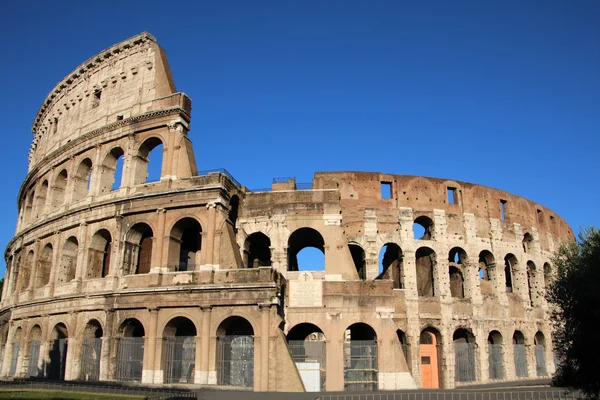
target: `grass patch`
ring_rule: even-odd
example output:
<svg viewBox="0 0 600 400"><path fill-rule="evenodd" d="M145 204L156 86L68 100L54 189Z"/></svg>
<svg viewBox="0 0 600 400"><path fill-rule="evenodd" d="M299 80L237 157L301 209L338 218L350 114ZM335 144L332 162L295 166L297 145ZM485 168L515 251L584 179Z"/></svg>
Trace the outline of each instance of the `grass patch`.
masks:
<svg viewBox="0 0 600 400"><path fill-rule="evenodd" d="M35 390L5 389L0 389L0 399L33 399L56 400L88 400L92 399L107 400L140 400L146 398L143 396L133 396L129 395L107 394L63 391Z"/></svg>

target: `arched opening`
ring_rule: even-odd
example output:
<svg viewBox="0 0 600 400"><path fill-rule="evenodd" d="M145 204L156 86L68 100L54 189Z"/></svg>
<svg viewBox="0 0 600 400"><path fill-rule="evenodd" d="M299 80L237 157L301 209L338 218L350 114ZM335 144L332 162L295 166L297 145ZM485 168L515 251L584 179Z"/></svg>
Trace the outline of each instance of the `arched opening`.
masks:
<svg viewBox="0 0 600 400"><path fill-rule="evenodd" d="M321 329L315 325L310 323L302 323L293 327L287 335L288 345L291 354L307 392L316 392L325 390L326 362L326 348L325 337Z"/></svg>
<svg viewBox="0 0 600 400"><path fill-rule="evenodd" d="M522 243L524 253L529 253L532 251L533 247L533 238L531 234L529 233L525 233L523 238Z"/></svg>
<svg viewBox="0 0 600 400"><path fill-rule="evenodd" d="M545 339L544 335L540 330L535 334L534 341L535 348L536 368L536 372L537 376L547 376L546 364L545 357Z"/></svg>
<svg viewBox="0 0 600 400"><path fill-rule="evenodd" d="M125 245L124 266L123 264L124 274L128 275L137 274L145 274L150 272L152 260L153 240L153 232L149 225L142 223L137 223L131 228L126 237Z"/></svg>
<svg viewBox="0 0 600 400"><path fill-rule="evenodd" d="M499 331L493 330L495 331L491 331L488 337L488 348L489 370L489 379L504 379L503 360L503 341L502 336Z"/></svg>
<svg viewBox="0 0 600 400"><path fill-rule="evenodd" d="M13 336L12 342L11 355L10 367L9 369L8 376L15 376L17 368L17 365L19 357L19 351L23 333L21 327L18 327L15 332Z"/></svg>
<svg viewBox="0 0 600 400"><path fill-rule="evenodd" d="M467 261L467 254L462 248L456 247L450 250L448 258L449 268L449 277L451 297L461 298L465 298L464 281L464 274Z"/></svg>
<svg viewBox="0 0 600 400"><path fill-rule="evenodd" d="M26 257L21 258L21 264L19 275L19 292L24 291L28 289L30 285L31 275L33 269L34 259L35 259L33 250L30 250Z"/></svg>
<svg viewBox="0 0 600 400"><path fill-rule="evenodd" d="M100 186L99 193L106 193L117 189L121 186L122 178L124 151L120 147L116 147L111 149L104 159L101 167L100 178Z"/></svg>
<svg viewBox="0 0 600 400"><path fill-rule="evenodd" d="M244 318L237 316L233 316L224 320L219 326L217 330L217 380L219 385L245 387L253 387L254 379L254 331L251 324Z"/></svg>
<svg viewBox="0 0 600 400"><path fill-rule="evenodd" d="M407 337L404 331L403 331L399 329L396 331L396 335L400 344L405 361L407 368L409 371L411 370L410 357L408 353L408 348L409 350L408 344Z"/></svg>
<svg viewBox="0 0 600 400"><path fill-rule="evenodd" d="M38 261L38 268L36 272L36 276L34 288L41 288L49 283L52 266L53 250L52 245L49 243L44 246Z"/></svg>
<svg viewBox="0 0 600 400"><path fill-rule="evenodd" d="M239 198L237 195L233 195L230 200L229 205L229 211L228 218L231 223L233 227L235 232L237 232L237 230L236 226L238 217L239 205Z"/></svg>
<svg viewBox="0 0 600 400"><path fill-rule="evenodd" d="M101 229L94 234L91 241L90 246L88 249L88 263L87 278L102 278L107 276L109 272L112 246L111 247L112 239L110 233L105 229Z"/></svg>
<svg viewBox="0 0 600 400"><path fill-rule="evenodd" d="M57 284L61 284L69 282L74 279L75 279L76 273L78 250L78 241L74 236L70 236L65 242L63 246L61 254L60 265L57 277Z"/></svg>
<svg viewBox="0 0 600 400"><path fill-rule="evenodd" d="M416 262L417 284L417 289L419 297L431 297L437 294L437 286L434 278L434 274L437 267L436 258L436 253L431 249L427 247L421 247L416 252Z"/></svg>
<svg viewBox="0 0 600 400"><path fill-rule="evenodd" d="M393 287L396 289L400 289L404 288L404 283L403 256L401 248L396 243L386 243L379 252L379 275L376 279L388 279L393 280Z"/></svg>
<svg viewBox="0 0 600 400"><path fill-rule="evenodd" d="M244 248L244 264L249 268L254 268L266 266L271 266L271 242L268 236L267 236L261 232L256 232L251 234L246 238Z"/></svg>
<svg viewBox="0 0 600 400"><path fill-rule="evenodd" d="M100 322L95 319L91 319L86 325L83 331L83 335L81 351L81 367L79 379L89 381L100 381L100 367L102 343L103 330Z"/></svg>
<svg viewBox="0 0 600 400"><path fill-rule="evenodd" d="M140 146L135 163L134 185L158 181L161 179L162 175L163 153L163 143L158 137L153 137L148 139Z"/></svg>
<svg viewBox="0 0 600 400"><path fill-rule="evenodd" d="M524 335L518 330L514 332L513 339L513 348L516 377L527 377L528 375L527 359L525 341Z"/></svg>
<svg viewBox="0 0 600 400"><path fill-rule="evenodd" d="M56 380L64 380L65 376L66 362L68 347L68 331L66 327L63 323L57 323L54 327L51 333L50 340L49 362L46 366L46 375L49 379Z"/></svg>
<svg viewBox="0 0 600 400"><path fill-rule="evenodd" d="M505 277L505 282L506 292L513 292L513 273L514 269L517 264L517 258L512 254L507 254L504 259L505 263L505 269L504 267Z"/></svg>
<svg viewBox="0 0 600 400"><path fill-rule="evenodd" d="M305 227L298 229L292 233L288 241L288 271L311 271L324 270L324 240L320 233L314 229Z"/></svg>
<svg viewBox="0 0 600 400"><path fill-rule="evenodd" d="M169 269L175 271L193 271L200 262L200 255L202 235L202 229L198 221L192 218L183 218L176 223L171 230L169 242Z"/></svg>
<svg viewBox="0 0 600 400"><path fill-rule="evenodd" d="M424 216L420 216L414 220L413 226L414 240L430 240L433 238L433 234L434 224L431 218Z"/></svg>
<svg viewBox="0 0 600 400"><path fill-rule="evenodd" d="M89 158L85 158L79 165L73 178L74 183L73 188L73 194L72 199L74 202L85 198L88 194L91 182L92 166L92 162Z"/></svg>
<svg viewBox="0 0 600 400"><path fill-rule="evenodd" d="M537 306L539 302L538 293L536 274L536 264L532 261L527 261L527 276L528 294L531 306Z"/></svg>
<svg viewBox="0 0 600 400"><path fill-rule="evenodd" d="M142 378L144 351L144 342L145 330L140 321L134 318L124 320L119 329L118 336L116 380L121 381L136 381L140 382Z"/></svg>
<svg viewBox="0 0 600 400"><path fill-rule="evenodd" d="M422 389L431 389L440 388L440 373L439 375L441 359L440 355L441 335L435 328L428 327L421 331L419 342L420 368L421 371Z"/></svg>
<svg viewBox="0 0 600 400"><path fill-rule="evenodd" d="M163 369L164 383L194 383L195 360L196 346L195 347L197 331L193 322L185 317L176 317L167 324L164 329L163 336L164 340L163 345Z"/></svg>
<svg viewBox="0 0 600 400"><path fill-rule="evenodd" d="M65 193L67 185L68 175L67 170L63 169L57 174L52 190L52 207L58 207L62 206L65 200Z"/></svg>
<svg viewBox="0 0 600 400"><path fill-rule="evenodd" d="M346 391L371 391L378 390L378 359L377 336L373 328L367 324L361 323L355 323L347 328L345 332L344 349L344 382Z"/></svg>
<svg viewBox="0 0 600 400"><path fill-rule="evenodd" d="M35 192L33 189L29 194L26 200L25 211L25 215L26 213L25 219L26 221L30 221L34 219L35 214L34 209L34 204Z"/></svg>
<svg viewBox="0 0 600 400"><path fill-rule="evenodd" d="M495 265L495 259L491 252L484 250L479 253L479 262L478 275L480 279L480 289L482 294L493 294L493 289L491 277L492 272Z"/></svg>
<svg viewBox="0 0 600 400"><path fill-rule="evenodd" d="M39 364L40 360L40 347L41 343L42 333L40 326L36 324L33 327L30 332L29 339L28 360L27 373L27 377L41 377L43 370Z"/></svg>
<svg viewBox="0 0 600 400"><path fill-rule="evenodd" d="M366 278L366 268L365 253L363 248L357 244L351 243L348 245L350 252L355 268L360 279L365 280Z"/></svg>
<svg viewBox="0 0 600 400"><path fill-rule="evenodd" d="M453 341L455 349L455 382L470 382L476 380L475 348L475 337L469 330L460 328L455 331L453 335Z"/></svg>
<svg viewBox="0 0 600 400"><path fill-rule="evenodd" d="M40 186L39 190L37 192L37 196L35 200L35 207L34 205L35 213L35 218L40 218L44 214L49 185L47 180L44 180Z"/></svg>
<svg viewBox="0 0 600 400"><path fill-rule="evenodd" d="M544 263L543 267L544 273L544 287L546 291L547 291L549 287L553 280L553 276L552 267L549 263Z"/></svg>

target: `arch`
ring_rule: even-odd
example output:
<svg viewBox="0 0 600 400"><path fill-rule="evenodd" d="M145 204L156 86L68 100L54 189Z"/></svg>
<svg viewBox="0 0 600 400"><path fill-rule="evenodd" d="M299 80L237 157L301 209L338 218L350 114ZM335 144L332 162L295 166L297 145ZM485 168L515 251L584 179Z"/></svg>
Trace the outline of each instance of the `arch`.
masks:
<svg viewBox="0 0 600 400"><path fill-rule="evenodd" d="M104 278L110 273L110 263L112 248L112 238L110 232L105 229L99 229L92 237L88 251L88 265L87 278Z"/></svg>
<svg viewBox="0 0 600 400"><path fill-rule="evenodd" d="M165 326L163 330L163 335L164 341L163 345L162 362L164 374L164 383L193 383L194 376L196 345L196 340L197 330L195 325L190 319L180 316L171 319Z"/></svg>
<svg viewBox="0 0 600 400"><path fill-rule="evenodd" d="M249 235L246 239L244 245L244 264L249 268L254 268L264 266L272 266L271 255L271 242L268 236L261 232L256 232Z"/></svg>
<svg viewBox="0 0 600 400"><path fill-rule="evenodd" d="M495 267L495 259L492 253L488 250L484 250L479 253L479 260L478 275L480 279L480 289L482 294L492 294L493 290L491 275L494 267Z"/></svg>
<svg viewBox="0 0 600 400"><path fill-rule="evenodd" d="M527 377L528 375L527 357L526 352L525 337L520 331L516 330L513 335L513 348L515 369L517 377Z"/></svg>
<svg viewBox="0 0 600 400"><path fill-rule="evenodd" d="M501 334L498 330L494 330L489 333L488 338L488 363L489 379L504 379L503 349L503 339Z"/></svg>
<svg viewBox="0 0 600 400"><path fill-rule="evenodd" d="M184 217L176 222L171 229L169 240L169 270L176 271L193 271L200 262L200 255L202 243L202 228L200 224L196 219L189 217Z"/></svg>
<svg viewBox="0 0 600 400"><path fill-rule="evenodd" d="M20 344L23 339L23 330L19 325L15 331L13 335L12 342L12 347L10 368L7 376L15 376L18 362L19 358Z"/></svg>
<svg viewBox="0 0 600 400"><path fill-rule="evenodd" d="M79 248L77 238L71 235L65 242L62 249L59 270L57 276L57 284L61 284L69 282L75 278L76 274L77 261L78 253Z"/></svg>
<svg viewBox="0 0 600 400"><path fill-rule="evenodd" d="M314 248L318 250L323 254L322 258L324 266L324 240L321 234L316 229L305 227L296 230L291 234L288 240L288 271L304 271L319 270L320 267L319 262L311 257L310 266L306 265L299 266L298 255L302 250L308 248Z"/></svg>
<svg viewBox="0 0 600 400"><path fill-rule="evenodd" d="M545 357L545 339L544 334L539 330L534 337L535 354L536 364L536 372L537 376L547 376L547 373Z"/></svg>
<svg viewBox="0 0 600 400"><path fill-rule="evenodd" d="M153 136L145 140L138 149L137 156L135 159L134 185L157 181L162 178L163 162L163 153L164 149L163 142L160 138Z"/></svg>
<svg viewBox="0 0 600 400"><path fill-rule="evenodd" d="M254 330L250 322L245 318L238 316L231 316L224 319L219 325L217 329L217 381L218 385L249 387L253 387L254 379Z"/></svg>
<svg viewBox="0 0 600 400"><path fill-rule="evenodd" d="M291 328L287 335L288 346L294 362L302 379L307 392L321 391L325 388L326 366L326 349L325 336L319 327L311 323L300 323ZM319 380L309 379L308 375L319 374Z"/></svg>
<svg viewBox="0 0 600 400"><path fill-rule="evenodd" d="M421 331L419 339L419 355L420 359L421 383L422 388L432 389L441 387L440 379L441 349L441 335L439 331L432 327L426 327Z"/></svg>
<svg viewBox="0 0 600 400"><path fill-rule="evenodd" d="M53 207L59 207L63 205L65 201L65 192L67 187L68 179L68 174L66 169L62 169L57 175L52 188L52 203L51 201Z"/></svg>
<svg viewBox="0 0 600 400"><path fill-rule="evenodd" d="M35 190L32 189L29 193L26 199L25 204L25 221L29 221L33 220L35 213L34 206Z"/></svg>
<svg viewBox="0 0 600 400"><path fill-rule="evenodd" d="M344 380L345 390L350 391L372 391L378 389L378 357L377 336L375 330L369 325L365 323L359 322L351 325L345 330L344 353Z"/></svg>
<svg viewBox="0 0 600 400"><path fill-rule="evenodd" d="M41 288L49 283L52 266L53 252L53 246L49 243L44 246L41 252L37 263L38 267L35 276L35 281L34 288Z"/></svg>
<svg viewBox="0 0 600 400"><path fill-rule="evenodd" d="M123 321L119 327L117 336L119 337L117 349L117 365L115 377L117 381L141 381L142 377L144 350L144 343L145 329L142 323L137 318L128 318Z"/></svg>
<svg viewBox="0 0 600 400"><path fill-rule="evenodd" d="M437 267L436 254L431 248L425 247L421 247L415 252L416 260L417 286L418 295L421 297L431 297L437 295L437 283L434 278Z"/></svg>
<svg viewBox="0 0 600 400"><path fill-rule="evenodd" d="M84 158L80 163L73 178L74 183L73 186L73 195L72 197L73 201L77 201L81 200L87 196L90 188L91 181L91 177L93 164L90 158Z"/></svg>
<svg viewBox="0 0 600 400"><path fill-rule="evenodd" d="M35 258L33 250L30 250L26 257L21 257L22 266L20 268L19 275L19 291L23 291L28 289L30 285L32 271Z"/></svg>
<svg viewBox="0 0 600 400"><path fill-rule="evenodd" d="M99 181L99 193L106 193L119 188L122 182L122 177L124 153L123 149L120 147L113 147L106 155L101 165Z"/></svg>
<svg viewBox="0 0 600 400"><path fill-rule="evenodd" d="M79 380L95 381L99 381L99 376L101 356L103 331L101 323L96 319L91 319L86 324L82 333L81 356L81 366Z"/></svg>
<svg viewBox="0 0 600 400"><path fill-rule="evenodd" d="M153 248L153 232L151 227L145 223L135 223L126 235L125 245L125 249L123 266L125 275L136 274L144 274L149 273L151 269Z"/></svg>
<svg viewBox="0 0 600 400"><path fill-rule="evenodd" d="M475 348L475 338L471 331L463 328L458 328L453 334L453 340L455 351L455 382L470 382L476 380Z"/></svg>
<svg viewBox="0 0 600 400"><path fill-rule="evenodd" d="M430 240L433 238L434 228L434 223L432 219L423 215L416 218L413 223L413 231L415 240Z"/></svg>
<svg viewBox="0 0 600 400"><path fill-rule="evenodd" d="M40 348L42 336L42 332L41 327L36 323L30 330L29 339L28 356L27 377L37 377L41 375L41 369L39 364L40 354Z"/></svg>
<svg viewBox="0 0 600 400"><path fill-rule="evenodd" d="M505 257L504 262L505 260L505 270L504 268L505 276L505 282L506 292L513 292L513 274L515 267L518 263L517 259L514 255L509 253Z"/></svg>
<svg viewBox="0 0 600 400"><path fill-rule="evenodd" d="M45 211L46 202L48 193L48 186L49 188L48 180L44 180L37 191L37 195L34 201L35 203L34 207L35 213L35 218L40 218Z"/></svg>
<svg viewBox="0 0 600 400"><path fill-rule="evenodd" d="M52 330L50 336L49 362L46 366L46 375L49 379L60 380L64 380L65 376L66 363L68 348L68 338L69 336L67 326L62 322L56 324Z"/></svg>
<svg viewBox="0 0 600 400"><path fill-rule="evenodd" d="M467 254L461 247L454 247L449 252L448 258L449 266L449 272L448 270L449 277L451 297L461 298L465 298L464 281L464 266L467 262Z"/></svg>
<svg viewBox="0 0 600 400"><path fill-rule="evenodd" d="M393 280L393 287L396 289L400 289L404 288L403 254L400 246L394 243L386 243L381 249L379 253L380 266L379 267L379 275L376 279L389 279Z"/></svg>
<svg viewBox="0 0 600 400"><path fill-rule="evenodd" d="M526 274L527 278L528 292L529 300L531 305L534 306L538 305L539 301L538 294L538 290L536 276L536 266L533 261L529 260L527 263Z"/></svg>
<svg viewBox="0 0 600 400"><path fill-rule="evenodd" d="M544 287L547 291L548 289L550 284L552 283L553 279L553 269L550 263L546 262L543 266L544 280Z"/></svg>
<svg viewBox="0 0 600 400"><path fill-rule="evenodd" d="M527 233L524 234L522 242L523 249L524 253L529 253L532 251L533 247L533 238L531 234L527 232Z"/></svg>
<svg viewBox="0 0 600 400"><path fill-rule="evenodd" d="M358 274L359 278L363 280L366 279L366 258L364 249L359 245L355 243L350 243L348 246L355 268Z"/></svg>
<svg viewBox="0 0 600 400"><path fill-rule="evenodd" d="M286 336L288 341L303 341L326 340L325 336L322 330L317 325L310 323L306 322L304 323L300 323L291 328Z"/></svg>

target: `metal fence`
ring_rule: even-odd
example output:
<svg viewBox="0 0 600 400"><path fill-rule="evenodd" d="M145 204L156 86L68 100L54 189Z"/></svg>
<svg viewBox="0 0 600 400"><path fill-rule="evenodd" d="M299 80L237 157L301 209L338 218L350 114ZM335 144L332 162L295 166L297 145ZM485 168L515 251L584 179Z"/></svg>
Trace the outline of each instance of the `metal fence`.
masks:
<svg viewBox="0 0 600 400"><path fill-rule="evenodd" d="M503 391L499 390L495 391L459 391L455 390L447 391L426 391L395 393L346 394L323 394L318 397L318 400L578 400L586 398L581 392L571 391L560 389L550 389L548 390L541 390Z"/></svg>
<svg viewBox="0 0 600 400"><path fill-rule="evenodd" d="M541 345L537 344L539 345L535 345L536 368L537 377L538 376L545 376L547 375L545 358L545 345Z"/></svg>
<svg viewBox="0 0 600 400"><path fill-rule="evenodd" d="M219 336L217 339L217 365L218 385L249 387L254 387L254 340L253 336L247 335L229 335L227 336Z"/></svg>
<svg viewBox="0 0 600 400"><path fill-rule="evenodd" d="M294 362L303 381L306 391L313 392L325 390L326 362L326 343L322 341L289 340L288 346Z"/></svg>
<svg viewBox="0 0 600 400"><path fill-rule="evenodd" d="M20 343L19 341L13 343L12 347L11 362L10 368L8 376L13 376L16 374L16 370L18 358L19 353Z"/></svg>
<svg viewBox="0 0 600 400"><path fill-rule="evenodd" d="M516 375L518 377L528 377L527 363L526 352L526 348L524 344L513 344L514 352L514 359Z"/></svg>
<svg viewBox="0 0 600 400"><path fill-rule="evenodd" d="M80 379L88 381L98 381L100 377L100 366L102 342L102 338L87 338L82 341L82 353L81 366Z"/></svg>
<svg viewBox="0 0 600 400"><path fill-rule="evenodd" d="M31 340L29 348L29 356L27 376L30 377L37 377L39 374L38 366L40 351L40 340Z"/></svg>
<svg viewBox="0 0 600 400"><path fill-rule="evenodd" d="M144 337L121 337L118 342L116 379L120 381L141 381L143 366L144 344Z"/></svg>
<svg viewBox="0 0 600 400"><path fill-rule="evenodd" d="M502 345L498 344L488 344L489 362L489 379L504 379L503 365Z"/></svg>
<svg viewBox="0 0 600 400"><path fill-rule="evenodd" d="M47 377L51 379L60 380L64 380L65 376L66 360L68 343L66 337L61 339L56 339L50 342L50 349L49 353L50 357L50 361L47 367L48 368Z"/></svg>
<svg viewBox="0 0 600 400"><path fill-rule="evenodd" d="M454 343L455 349L455 382L468 382L476 380L475 352L475 347L473 343L458 343Z"/></svg>
<svg viewBox="0 0 600 400"><path fill-rule="evenodd" d="M194 379L195 355L195 337L191 336L179 336L175 337L167 337L163 343L163 361L164 383L193 383Z"/></svg>
<svg viewBox="0 0 600 400"><path fill-rule="evenodd" d="M344 343L344 382L346 391L373 391L378 389L378 365L377 342L374 340L354 340Z"/></svg>

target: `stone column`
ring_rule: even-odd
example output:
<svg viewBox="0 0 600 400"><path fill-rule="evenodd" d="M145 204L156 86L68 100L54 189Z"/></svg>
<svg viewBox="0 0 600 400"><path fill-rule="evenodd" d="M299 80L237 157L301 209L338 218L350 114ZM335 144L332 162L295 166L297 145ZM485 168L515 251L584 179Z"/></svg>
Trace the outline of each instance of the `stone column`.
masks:
<svg viewBox="0 0 600 400"><path fill-rule="evenodd" d="M154 235L155 239L153 243L153 250L156 249L156 251L153 257L151 264L151 270L168 270L168 248L165 252L165 247L169 245L169 233L165 234L166 214L166 209L162 208L157 209L158 217L158 222L157 231ZM166 252L167 256L164 256Z"/></svg>
<svg viewBox="0 0 600 400"><path fill-rule="evenodd" d="M209 364L210 342L210 330L211 314L212 306L201 306L202 318L200 341L200 349L196 356L198 360L198 353L200 356L200 361L196 364L198 377L195 383L204 384L209 384Z"/></svg>
<svg viewBox="0 0 600 400"><path fill-rule="evenodd" d="M271 304L258 304L261 312L261 319L260 323L261 327L260 338L260 365L259 369L260 375L260 383L259 387L255 387L255 390L265 391L269 390L268 384L269 372L269 367L268 363L269 357L269 324Z"/></svg>
<svg viewBox="0 0 600 400"><path fill-rule="evenodd" d="M157 352L156 345L156 335L157 323L159 308L149 308L150 316L150 322L148 331L146 333L145 343L146 347L144 353L143 369L142 378L142 383L154 383L155 365L155 356Z"/></svg>
<svg viewBox="0 0 600 400"><path fill-rule="evenodd" d="M344 351L343 347L344 343L344 332L340 331L341 327L340 321L341 315L340 313L331 312L327 314L328 319L331 319L331 332L339 333L331 338L326 336L326 364L327 368L326 373L326 385L327 391L344 391Z"/></svg>

